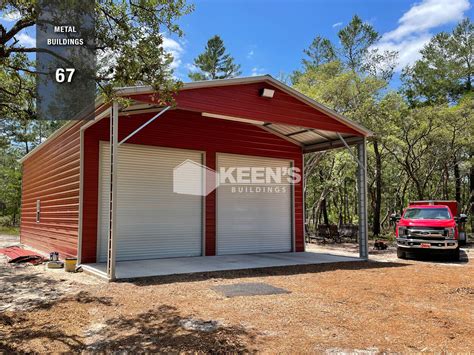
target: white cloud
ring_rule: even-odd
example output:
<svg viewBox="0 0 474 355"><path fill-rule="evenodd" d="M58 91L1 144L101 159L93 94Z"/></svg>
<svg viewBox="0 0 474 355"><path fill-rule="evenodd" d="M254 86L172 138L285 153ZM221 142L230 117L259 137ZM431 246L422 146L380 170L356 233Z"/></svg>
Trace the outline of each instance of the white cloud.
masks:
<svg viewBox="0 0 474 355"><path fill-rule="evenodd" d="M465 11L469 9L470 5L468 0L425 0L420 3L418 3L413 6L398 20L399 26L394 30L384 34L385 40L401 40L405 37L415 33L426 31L448 23L461 20Z"/></svg>
<svg viewBox="0 0 474 355"><path fill-rule="evenodd" d="M341 26L343 23L344 22L338 22L336 23L335 23L331 26L334 28Z"/></svg>
<svg viewBox="0 0 474 355"><path fill-rule="evenodd" d="M251 76L256 76L263 75L265 74L265 70L264 68L254 67L251 70Z"/></svg>
<svg viewBox="0 0 474 355"><path fill-rule="evenodd" d="M171 64L171 68L174 69L178 68L181 64L182 63L182 59L181 58L184 51L184 49L182 45L177 41L163 35L163 45L162 45L164 50L169 53L173 56L173 61Z"/></svg>
<svg viewBox="0 0 474 355"><path fill-rule="evenodd" d="M13 22L18 20L22 17L21 16L20 12L16 11L10 11L12 12L4 13L1 18L1 19L7 22Z"/></svg>
<svg viewBox="0 0 474 355"><path fill-rule="evenodd" d="M385 42L381 42L376 46L382 52L386 50L398 52L396 71L401 71L405 66L413 64L417 60L421 58L420 52L423 48L430 40L432 37L430 33L417 36L408 37L401 41L395 42L389 41Z"/></svg>
<svg viewBox="0 0 474 355"><path fill-rule="evenodd" d="M15 38L21 46L28 47L35 47L36 45L36 39L24 32L20 32L19 34L15 36Z"/></svg>
<svg viewBox="0 0 474 355"><path fill-rule="evenodd" d="M250 59L254 56L254 50L250 50L247 54L247 58Z"/></svg>
<svg viewBox="0 0 474 355"><path fill-rule="evenodd" d="M399 52L397 71L399 71L408 65L412 64L421 57L420 51L429 41L433 35L430 31L440 26L456 22L462 19L465 11L469 9L470 5L468 0L425 0L416 3L406 12L402 16L398 21L398 27L391 31L384 33L376 47L380 50L393 50Z"/></svg>
<svg viewBox="0 0 474 355"><path fill-rule="evenodd" d="M185 67L188 71L194 72L198 71L198 67L195 64L191 63L187 63L186 62Z"/></svg>

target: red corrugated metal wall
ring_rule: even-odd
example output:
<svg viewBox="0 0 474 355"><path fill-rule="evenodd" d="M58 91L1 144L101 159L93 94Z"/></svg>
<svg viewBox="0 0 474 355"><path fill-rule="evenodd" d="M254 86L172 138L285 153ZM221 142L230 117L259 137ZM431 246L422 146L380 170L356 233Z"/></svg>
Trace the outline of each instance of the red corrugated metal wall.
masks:
<svg viewBox="0 0 474 355"><path fill-rule="evenodd" d="M67 128L64 132L48 141L42 148L23 163L22 192L22 209L20 231L20 239L22 243L46 252L57 251L61 254L61 257L77 255L78 222L79 210L80 160L80 128L84 122L78 121ZM36 200L40 200L41 210L40 223L36 222Z"/></svg>
<svg viewBox="0 0 474 355"><path fill-rule="evenodd" d="M179 110L170 111L132 138L129 143L200 150L206 152L206 164L211 168L215 168L216 152L284 158L294 160L296 167L302 168L302 153L301 148L258 127L243 123L220 120L202 117L200 112L206 112L253 119L269 122L276 122L356 134L354 129L300 101L288 93L275 87L275 96L271 100L259 97L261 88L273 87L267 82L183 90L175 97ZM46 251L57 250L65 256L77 254L80 151L80 127L84 122L78 122L50 141L35 154L24 162L21 232L21 241ZM109 140L108 119L106 118L86 130L84 138L83 255L83 262L94 261L96 253L99 149L99 140ZM206 197L206 255L215 255L215 192ZM296 251L304 250L302 183L295 187L295 221ZM120 118L120 136L123 137L144 122L151 114ZM41 223L35 223L36 199L41 199L42 211ZM150 101L149 95L141 95L134 98Z"/></svg>
<svg viewBox="0 0 474 355"><path fill-rule="evenodd" d="M202 117L200 113L180 110L173 110L166 113L130 139L127 143L199 150L206 152L206 166L215 169L216 156L217 152L280 158L294 160L296 167L302 168L302 151L300 147L268 132L257 126L242 123ZM109 119L104 119L85 131L84 190L83 246L82 257L83 262L94 262L96 257L98 201L98 194L99 140L109 141ZM215 255L216 224L215 211L215 192L206 197L206 255ZM301 252L304 248L302 192L302 184L295 185L295 226L296 250ZM123 138L148 119L152 114L144 114L128 117L121 117L119 125L119 139Z"/></svg>

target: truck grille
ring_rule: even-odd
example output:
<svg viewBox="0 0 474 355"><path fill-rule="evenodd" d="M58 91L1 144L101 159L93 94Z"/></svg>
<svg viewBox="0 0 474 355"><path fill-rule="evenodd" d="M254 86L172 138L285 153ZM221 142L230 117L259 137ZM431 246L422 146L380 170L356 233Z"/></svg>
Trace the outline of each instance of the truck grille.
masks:
<svg viewBox="0 0 474 355"><path fill-rule="evenodd" d="M407 231L409 237L415 237L418 239L434 239L432 238L440 239L444 239L447 235L444 227L409 227Z"/></svg>

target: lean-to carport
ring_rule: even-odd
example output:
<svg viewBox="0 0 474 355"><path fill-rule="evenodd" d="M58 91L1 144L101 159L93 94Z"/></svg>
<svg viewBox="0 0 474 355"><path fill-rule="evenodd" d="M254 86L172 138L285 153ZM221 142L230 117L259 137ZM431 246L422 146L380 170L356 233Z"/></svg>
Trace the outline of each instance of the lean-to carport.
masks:
<svg viewBox="0 0 474 355"><path fill-rule="evenodd" d="M119 146L143 130L154 121L160 120L175 109L198 113L203 117L238 122L256 126L300 147L302 154L339 148L349 149L358 167L357 187L358 195L359 230L359 248L360 258L367 259L368 255L367 238L367 217L366 140L371 134L368 130L352 122L269 76L241 78L191 83L185 84L176 97L176 103L173 107L157 106L153 91L148 87L135 87L118 89L118 95L132 99L132 105L122 108L115 102L94 121L83 127L83 131L99 120L110 118L110 138L109 143L110 161L110 184L108 192L109 210L108 222L107 277L111 280L116 279L117 205L118 201L117 190L117 183L120 179L120 172L117 167L119 156ZM133 115L144 112L151 113L150 118L124 137L119 139L119 129L123 116L133 120ZM259 95L250 95L248 90L242 93L238 92L239 97L235 97L236 91L222 90L223 88L240 86L254 91L258 84ZM284 99L274 100L273 94L284 95ZM352 146L356 146L357 154L352 152ZM79 259L81 252L81 241L79 241ZM289 97L293 100L290 106L287 102Z"/></svg>

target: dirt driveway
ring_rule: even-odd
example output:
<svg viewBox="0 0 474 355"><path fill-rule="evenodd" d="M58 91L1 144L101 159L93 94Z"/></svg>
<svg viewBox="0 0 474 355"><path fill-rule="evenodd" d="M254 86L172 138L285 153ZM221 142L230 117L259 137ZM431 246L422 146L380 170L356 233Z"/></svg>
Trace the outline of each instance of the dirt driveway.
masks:
<svg viewBox="0 0 474 355"><path fill-rule="evenodd" d="M474 351L474 264L472 260L459 263L397 261L390 252L373 257L376 261L282 268L267 270L203 274L107 284L84 274L67 274L62 271L48 271L42 267L10 268L4 262L0 266L0 352L102 351L225 352L245 352L284 353L353 351L362 352L463 352ZM278 291L274 294L246 296L238 292L269 290L271 285ZM238 295L228 298L221 289L230 284Z"/></svg>

